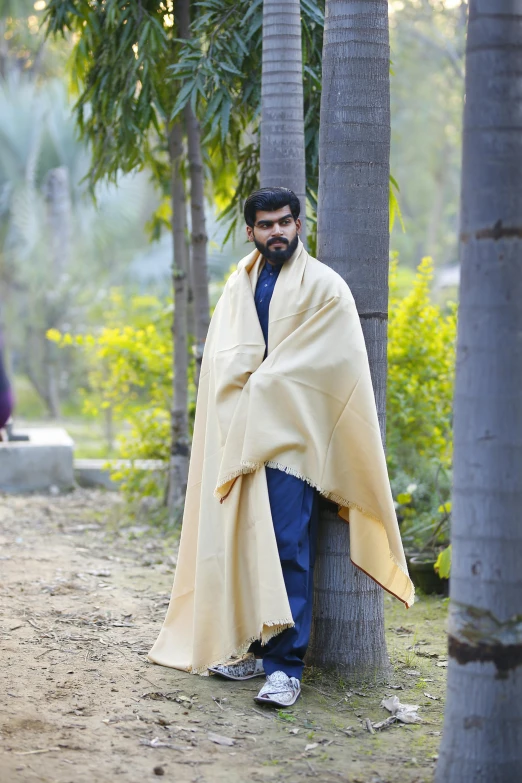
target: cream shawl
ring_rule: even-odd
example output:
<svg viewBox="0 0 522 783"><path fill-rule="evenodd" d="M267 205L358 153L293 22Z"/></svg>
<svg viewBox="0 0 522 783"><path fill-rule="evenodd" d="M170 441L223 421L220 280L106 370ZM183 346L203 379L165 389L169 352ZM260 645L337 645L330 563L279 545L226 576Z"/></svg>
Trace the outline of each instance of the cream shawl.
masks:
<svg viewBox="0 0 522 783"><path fill-rule="evenodd" d="M268 356L263 362L265 345L254 302L255 286L264 261L257 250L243 259L229 279L212 318L203 359L180 548L171 601L162 630L148 657L156 663L197 673L242 651L254 639L265 641L293 624L276 545L267 491L265 464L304 479L339 506L339 515L350 523L350 549L352 562L410 607L415 593L408 575L386 468L364 340L354 301L347 285L338 274L308 254L300 242L298 248L280 272L270 306Z"/></svg>

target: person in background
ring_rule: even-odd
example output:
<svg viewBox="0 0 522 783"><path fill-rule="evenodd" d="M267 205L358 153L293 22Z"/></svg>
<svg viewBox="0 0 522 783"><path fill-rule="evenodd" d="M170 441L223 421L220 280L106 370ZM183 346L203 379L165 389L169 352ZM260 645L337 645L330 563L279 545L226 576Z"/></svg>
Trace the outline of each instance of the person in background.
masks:
<svg viewBox="0 0 522 783"><path fill-rule="evenodd" d="M3 339L0 331L0 440L5 440L6 438L2 436L2 431L10 417L13 409L13 396L11 386L5 369L3 351Z"/></svg>

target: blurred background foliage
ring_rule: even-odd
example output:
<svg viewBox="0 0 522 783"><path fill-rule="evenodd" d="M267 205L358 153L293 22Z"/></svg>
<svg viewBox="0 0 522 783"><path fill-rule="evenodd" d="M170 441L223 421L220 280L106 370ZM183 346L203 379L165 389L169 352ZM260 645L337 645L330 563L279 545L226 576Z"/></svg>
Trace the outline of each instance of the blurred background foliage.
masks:
<svg viewBox="0 0 522 783"><path fill-rule="evenodd" d="M435 548L446 541L449 530L452 451L452 409L454 382L457 316L455 303L447 303L444 308L432 301L431 286L434 272L432 258L426 257L421 261L410 289L406 294L399 288L398 259L393 259L390 280L388 351L387 421L387 458L392 487L405 545L411 549Z"/></svg>
<svg viewBox="0 0 522 783"><path fill-rule="evenodd" d="M78 138L75 107L81 73L77 35L46 36L44 20L50 4L44 0L0 0L0 325L4 333L17 399L16 419L44 421L49 418L65 421L81 456L120 456L160 459L168 448L168 418L171 384L171 241L168 228L171 215L164 165L165 150L151 124L149 153L132 174L112 170L111 183L93 173L89 138ZM455 308L446 302L457 299L458 274L457 255L458 193L466 3L459 0L390 0L392 165L402 220L395 220L391 238L393 269L390 305L390 363L388 416L388 457L399 515L418 542L423 540L422 526L428 518L439 519L448 497L451 461L451 406ZM241 227L234 241L223 244L233 219L238 219L241 199L258 181L257 115L245 105L243 89L248 89L253 107L259 104L260 37L254 35L260 24L261 2L203 0L178 66L162 72L181 107L189 92L179 88L190 78L201 81L200 97L195 101L204 129L211 299L215 303L228 270L245 252ZM312 220L316 187L322 20L322 0L303 0L309 213ZM173 3L148 2L161 24L168 25ZM147 54L165 61L160 30ZM81 107L87 128L90 121L88 103ZM148 491L161 492L161 478ZM164 93L159 85L157 97L160 109ZM69 2L52 3L66 12Z"/></svg>

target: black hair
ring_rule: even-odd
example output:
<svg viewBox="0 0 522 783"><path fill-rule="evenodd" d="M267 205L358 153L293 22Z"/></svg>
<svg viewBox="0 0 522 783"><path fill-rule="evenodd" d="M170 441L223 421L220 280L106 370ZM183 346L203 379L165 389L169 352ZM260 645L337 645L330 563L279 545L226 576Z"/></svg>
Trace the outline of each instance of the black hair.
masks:
<svg viewBox="0 0 522 783"><path fill-rule="evenodd" d="M300 212L300 201L293 191L287 188L281 187L271 187L267 188L263 188L251 194L246 200L244 206L244 218L248 226L254 227L257 211L275 211L287 205L289 206L294 220L298 219Z"/></svg>

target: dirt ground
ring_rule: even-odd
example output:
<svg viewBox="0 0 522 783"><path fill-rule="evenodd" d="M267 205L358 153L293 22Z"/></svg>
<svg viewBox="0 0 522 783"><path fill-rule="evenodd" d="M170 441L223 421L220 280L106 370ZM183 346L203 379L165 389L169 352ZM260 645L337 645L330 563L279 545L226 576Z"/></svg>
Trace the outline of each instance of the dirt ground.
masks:
<svg viewBox="0 0 522 783"><path fill-rule="evenodd" d="M340 678L328 679L307 671L301 700L290 710L276 712L255 705L252 699L262 680L231 684L213 677L197 677L150 664L145 657L158 632L167 606L175 564L175 549L154 532L143 527L120 527L121 505L116 494L79 490L64 496L0 497L0 780L4 783L43 781L47 783L145 783L162 777L166 781L202 783L253 781L300 781L304 778L355 783L418 783L432 780L441 729L445 674L444 601L424 597L408 612L393 598L386 596L388 650L395 670L389 686L359 689ZM395 694L405 703L420 705L421 725L396 724L370 734L367 718L375 724L389 716L380 701Z"/></svg>

